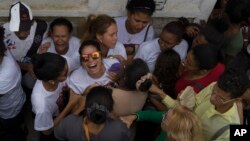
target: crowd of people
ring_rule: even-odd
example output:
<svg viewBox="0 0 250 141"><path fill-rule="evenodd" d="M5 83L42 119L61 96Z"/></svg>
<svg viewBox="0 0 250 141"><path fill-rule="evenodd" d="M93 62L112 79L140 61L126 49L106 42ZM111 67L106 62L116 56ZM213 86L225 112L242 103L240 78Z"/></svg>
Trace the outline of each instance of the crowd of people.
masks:
<svg viewBox="0 0 250 141"><path fill-rule="evenodd" d="M30 7L22 2L16 2L10 8L9 21L0 27L0 138L4 141L26 141L28 135L24 118L26 113L23 109L26 105L30 105L33 114L34 130L38 132L40 141L140 141L209 141L213 140L228 141L230 137L229 124L248 124L250 120L250 49L249 41L250 37L243 34L243 29L250 26L250 2L242 0L220 0L223 9L220 15L211 15L206 23L193 23L182 17L167 23L157 38L151 20L156 8L155 0L129 0L126 6L127 16L115 18L105 14L97 15L92 14L87 17L82 30L84 34L79 37L73 36L74 29L72 24L66 17L58 17L49 23L43 20L34 19Z"/></svg>

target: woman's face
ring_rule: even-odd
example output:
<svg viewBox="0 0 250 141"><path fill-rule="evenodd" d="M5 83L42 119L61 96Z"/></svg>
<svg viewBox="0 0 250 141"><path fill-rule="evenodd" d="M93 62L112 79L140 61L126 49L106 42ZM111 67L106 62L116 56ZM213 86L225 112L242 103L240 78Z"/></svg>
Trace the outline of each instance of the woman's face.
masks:
<svg viewBox="0 0 250 141"><path fill-rule="evenodd" d="M57 81L62 82L66 80L68 73L68 66L66 62L64 69L60 74L60 75L57 79Z"/></svg>
<svg viewBox="0 0 250 141"><path fill-rule="evenodd" d="M71 35L68 28L66 27L68 26L62 25L57 25L53 27L53 30L51 34L51 38L52 38L55 45L55 48L58 54L62 55L67 53L69 46L69 42Z"/></svg>
<svg viewBox="0 0 250 141"><path fill-rule="evenodd" d="M248 88L246 92L241 96L244 109L250 109L250 88Z"/></svg>
<svg viewBox="0 0 250 141"><path fill-rule="evenodd" d="M173 109L169 109L165 114L163 118L161 123L161 127L163 130L164 131L168 131L169 129L168 125L169 125L171 118L171 117L173 113Z"/></svg>
<svg viewBox="0 0 250 141"><path fill-rule="evenodd" d="M171 49L172 48L179 43L179 39L178 39L177 35L171 33L166 31L162 32L160 36L158 41L160 46L160 48L162 51L167 49Z"/></svg>
<svg viewBox="0 0 250 141"><path fill-rule="evenodd" d="M116 44L117 40L117 25L115 23L111 24L107 29L106 32L102 35L97 35L98 40L105 46L109 48L114 48Z"/></svg>
<svg viewBox="0 0 250 141"><path fill-rule="evenodd" d="M137 12L133 13L128 13L127 26L128 26L127 28L129 29L127 29L129 33L134 34L141 32L146 26L150 21L151 17L141 12Z"/></svg>
<svg viewBox="0 0 250 141"><path fill-rule="evenodd" d="M192 47L196 47L195 46L208 43L204 36L200 34L198 34L194 39L192 43Z"/></svg>
<svg viewBox="0 0 250 141"><path fill-rule="evenodd" d="M183 63L184 63L184 66L186 70L190 70L190 71L194 70L198 70L198 68L199 70L198 65L196 61L192 50L190 51L189 51Z"/></svg>
<svg viewBox="0 0 250 141"><path fill-rule="evenodd" d="M86 47L82 50L81 51L81 59L82 65L86 70L90 76L94 78L98 78L98 77L103 75L104 72L103 69L104 66L103 66L101 54L96 48L97 47L95 47L91 45L90 45Z"/></svg>

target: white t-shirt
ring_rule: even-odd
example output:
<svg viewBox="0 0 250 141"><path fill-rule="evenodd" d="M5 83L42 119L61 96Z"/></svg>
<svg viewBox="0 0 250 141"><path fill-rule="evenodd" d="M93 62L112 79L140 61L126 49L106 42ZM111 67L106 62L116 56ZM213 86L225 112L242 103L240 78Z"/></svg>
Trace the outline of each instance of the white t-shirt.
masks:
<svg viewBox="0 0 250 141"><path fill-rule="evenodd" d="M153 72L154 70L156 61L158 57L161 52L161 50L158 42L159 38L157 38L151 41L144 42L139 48L134 58L140 58L146 62L149 68L150 72ZM184 60L186 56L188 48L188 43L183 39L180 43L173 48L180 56L181 60Z"/></svg>
<svg viewBox="0 0 250 141"><path fill-rule="evenodd" d="M7 50L3 59L2 63L0 63L0 95L6 93L10 90L14 88L21 79L21 72L19 67L16 62L13 58L9 51Z"/></svg>
<svg viewBox="0 0 250 141"><path fill-rule="evenodd" d="M37 22L34 21L33 25L31 26L30 33L28 36L25 40L21 40L17 37L15 33L9 30L9 23L5 23L3 26L5 29L5 40L6 46L13 56L17 61L22 61L24 57L25 57L33 42L37 25ZM45 38L47 34L47 32L45 32L43 38Z"/></svg>
<svg viewBox="0 0 250 141"><path fill-rule="evenodd" d="M79 51L80 43L80 39L79 39L76 37L72 36L69 41L69 48L66 54L65 54L61 56L65 56L68 58L66 58L69 65L69 70L71 71L79 67L80 65ZM50 46L48 50L46 51L49 52L53 53L58 54L56 51L54 42L53 42L52 38L49 37L45 39L42 43L42 44L50 42Z"/></svg>
<svg viewBox="0 0 250 141"><path fill-rule="evenodd" d="M86 88L90 85L96 83L102 85L102 86L107 84L111 81L108 76L108 70L111 66L113 64L119 62L115 59L103 59L103 62L106 69L105 73L99 78L93 78L89 76L86 70L82 67L80 67L74 71L72 73L69 77L67 83L70 88L77 94L83 94Z"/></svg>
<svg viewBox="0 0 250 141"><path fill-rule="evenodd" d="M125 48L123 44L117 41L116 46L115 44L115 48L110 48L108 52L107 56L112 55L120 55L125 59L127 59L127 56Z"/></svg>
<svg viewBox="0 0 250 141"><path fill-rule="evenodd" d="M64 82L59 83L59 84L56 90L52 92L46 90L43 85L41 80L37 80L33 89L31 97L32 109L32 110L35 114L34 129L38 131L44 131L49 129L53 127L54 125L53 121L53 117L58 115L59 113L59 107L60 103L58 103L59 100L63 89L66 85L66 83Z"/></svg>
<svg viewBox="0 0 250 141"><path fill-rule="evenodd" d="M16 63L16 62L12 57L8 50L7 50L0 65L0 117L4 119L7 119L12 118L19 114L26 100L26 96L21 86L21 73L19 67Z"/></svg>
<svg viewBox="0 0 250 141"><path fill-rule="evenodd" d="M125 25L127 18L128 17L119 17L115 18L115 20L118 28L118 32L117 37L118 35L118 41L119 41L123 44L135 44L139 45L143 42L144 42L145 35L147 31L147 29L149 25L149 24L141 31L139 33L133 34L128 33ZM154 30L152 26L150 26L148 30L147 37L146 35L146 39L145 41L153 40L154 38Z"/></svg>

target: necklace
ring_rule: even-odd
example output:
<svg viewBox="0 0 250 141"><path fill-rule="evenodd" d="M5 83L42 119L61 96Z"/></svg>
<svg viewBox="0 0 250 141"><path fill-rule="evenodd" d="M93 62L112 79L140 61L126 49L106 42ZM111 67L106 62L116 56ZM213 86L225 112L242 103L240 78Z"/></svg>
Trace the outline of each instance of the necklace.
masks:
<svg viewBox="0 0 250 141"><path fill-rule="evenodd" d="M84 129L84 133L86 137L87 141L90 141L90 136L89 129L87 123L86 117L85 116L83 123Z"/></svg>

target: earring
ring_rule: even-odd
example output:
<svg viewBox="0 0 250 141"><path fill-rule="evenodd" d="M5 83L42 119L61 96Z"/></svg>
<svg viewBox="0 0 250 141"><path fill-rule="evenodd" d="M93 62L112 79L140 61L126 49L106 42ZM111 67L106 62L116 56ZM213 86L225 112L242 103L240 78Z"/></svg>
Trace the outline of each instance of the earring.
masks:
<svg viewBox="0 0 250 141"><path fill-rule="evenodd" d="M55 85L55 81L50 81L50 84Z"/></svg>

